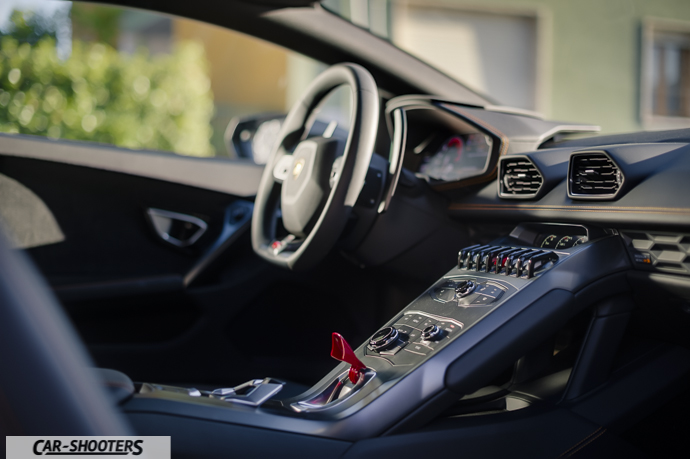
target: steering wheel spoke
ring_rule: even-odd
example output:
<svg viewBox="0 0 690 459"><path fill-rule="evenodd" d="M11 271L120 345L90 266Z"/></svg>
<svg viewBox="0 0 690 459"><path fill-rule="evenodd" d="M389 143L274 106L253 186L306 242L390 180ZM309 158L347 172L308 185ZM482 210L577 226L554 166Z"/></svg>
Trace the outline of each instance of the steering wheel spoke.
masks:
<svg viewBox="0 0 690 459"><path fill-rule="evenodd" d="M289 234L281 240L275 240L271 243L270 248L274 256L278 256L284 252L293 252L299 248L304 240L297 238L294 234Z"/></svg>
<svg viewBox="0 0 690 459"><path fill-rule="evenodd" d="M283 154L275 163L273 170L273 178L276 183L282 184L287 177L292 167L293 159L294 161L293 155L289 154Z"/></svg>

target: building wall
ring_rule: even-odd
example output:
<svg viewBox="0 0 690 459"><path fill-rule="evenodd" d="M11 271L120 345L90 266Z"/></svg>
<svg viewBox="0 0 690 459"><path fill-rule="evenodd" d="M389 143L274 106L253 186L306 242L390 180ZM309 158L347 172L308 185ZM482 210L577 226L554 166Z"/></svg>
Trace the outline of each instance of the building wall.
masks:
<svg viewBox="0 0 690 459"><path fill-rule="evenodd" d="M278 47L226 29L184 19L176 18L173 22L173 32L174 40L201 40L204 45L209 63L212 89L216 102L235 105L239 111L243 107L251 108L257 111L285 111L286 92L287 58L286 51Z"/></svg>
<svg viewBox="0 0 690 459"><path fill-rule="evenodd" d="M481 11L502 14L533 14L539 24L537 71L538 110L549 118L566 121L599 124L605 133L628 132L645 128L640 115L640 93L642 60L642 26L646 17L665 18L690 22L690 0L481 0L393 0L394 7L408 3L429 8L449 8L471 12Z"/></svg>
<svg viewBox="0 0 690 459"><path fill-rule="evenodd" d="M553 8L553 38L551 116L575 121L592 121L602 125L604 132L623 132L643 129L640 114L641 52L641 32L643 20L647 16L680 18L690 21L690 2L683 0L616 0L612 1L582 0L571 2L559 0L555 2L540 1L543 5Z"/></svg>

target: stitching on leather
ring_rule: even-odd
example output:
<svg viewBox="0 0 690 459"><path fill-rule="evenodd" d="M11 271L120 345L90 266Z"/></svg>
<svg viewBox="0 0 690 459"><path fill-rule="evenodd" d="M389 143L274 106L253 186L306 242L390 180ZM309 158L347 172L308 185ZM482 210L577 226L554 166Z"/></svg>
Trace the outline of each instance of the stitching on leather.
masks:
<svg viewBox="0 0 690 459"><path fill-rule="evenodd" d="M595 436L591 438L583 444L566 456L567 457L571 457L579 451L586 446L590 444L605 433L606 429L604 429Z"/></svg>
<svg viewBox="0 0 690 459"><path fill-rule="evenodd" d="M585 442L600 431L603 430L601 426L594 431L585 437L560 455L559 458L563 457L567 457L571 451L579 446L584 442ZM581 445L584 446L586 445Z"/></svg>
<svg viewBox="0 0 690 459"><path fill-rule="evenodd" d="M522 209L529 210L563 210L586 211L637 211L655 213L665 212L666 211L676 213L690 213L690 209L684 208L652 207L620 206L563 206L531 205L509 205L487 204L451 204L450 210L476 209L487 210L485 209L497 210L518 210Z"/></svg>
<svg viewBox="0 0 690 459"><path fill-rule="evenodd" d="M522 210L533 211L543 211L552 210L556 211L577 212L606 213L626 213L657 214L680 215L690 215L690 209L667 209L670 211L665 211L661 208L657 210L644 210L632 208L607 208L603 207L597 208L571 208L545 207L541 208L537 207L528 207L524 206L507 208L499 207L491 207L487 206L483 207L467 207L451 206L450 210L466 210L470 211L474 210L485 211L518 211ZM652 208L643 208L646 209L654 209Z"/></svg>
<svg viewBox="0 0 690 459"><path fill-rule="evenodd" d="M601 213L632 213L634 212L619 210L605 210L583 209L548 209L526 208L513 209L491 208L474 208L465 210L494 211L500 210L501 211L522 210L535 211L546 211L551 210L569 212L578 212ZM647 214L656 214L679 215L690 215L690 211L684 212L658 212L642 211L638 211L634 213ZM458 209L451 209L454 210L460 210Z"/></svg>
<svg viewBox="0 0 690 459"><path fill-rule="evenodd" d="M600 213L632 213L634 212L619 210L605 210L583 209L543 209L531 208L509 209L480 208L479 208L468 209L471 210L493 211L498 210L504 211L517 210L540 211L546 211L551 210L569 212L577 212ZM690 211L684 212L658 212L642 211L638 211L633 213L646 214L655 214L678 215L690 215Z"/></svg>
<svg viewBox="0 0 690 459"><path fill-rule="evenodd" d="M129 390L134 388L133 384L122 383L118 383L109 381L103 383L105 386L110 387L117 388L121 388Z"/></svg>
<svg viewBox="0 0 690 459"><path fill-rule="evenodd" d="M465 204L455 203L451 206L464 207L474 207L472 206L489 207L515 208L530 207L555 208L583 208L606 209L655 209L678 210L689 210L684 208L657 207L641 206L606 206L588 205L584 204L575 206L571 205L551 205L529 204L503 204L481 203L469 203Z"/></svg>
<svg viewBox="0 0 690 459"><path fill-rule="evenodd" d="M0 410L3 414L0 418L0 426L8 435L17 435L22 436L26 434L22 424L17 417L14 410L7 400L4 391L0 387Z"/></svg>

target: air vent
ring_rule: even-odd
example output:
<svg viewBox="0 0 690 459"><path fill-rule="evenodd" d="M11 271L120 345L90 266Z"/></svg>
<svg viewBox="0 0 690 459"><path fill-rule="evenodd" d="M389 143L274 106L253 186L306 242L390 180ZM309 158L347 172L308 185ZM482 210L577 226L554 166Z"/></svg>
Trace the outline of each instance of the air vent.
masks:
<svg viewBox="0 0 690 459"><path fill-rule="evenodd" d="M503 158L499 164L499 196L503 198L516 199L527 199L535 197L539 191L543 183L543 176L531 160L527 156L514 157L509 157Z"/></svg>
<svg viewBox="0 0 690 459"><path fill-rule="evenodd" d="M568 191L569 197L576 199L610 199L615 197L619 192L624 181L624 177L620 169L615 163L604 151L599 152L585 152L572 154L570 159Z"/></svg>

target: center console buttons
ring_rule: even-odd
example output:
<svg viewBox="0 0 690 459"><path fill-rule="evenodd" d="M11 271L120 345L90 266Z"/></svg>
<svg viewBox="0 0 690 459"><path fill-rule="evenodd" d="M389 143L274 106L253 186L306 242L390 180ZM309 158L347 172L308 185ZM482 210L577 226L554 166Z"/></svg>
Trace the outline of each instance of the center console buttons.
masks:
<svg viewBox="0 0 690 459"><path fill-rule="evenodd" d="M408 366L415 365L421 362L426 358L424 354L413 352L408 352L407 348L399 352L396 356L392 358L394 366Z"/></svg>
<svg viewBox="0 0 690 459"><path fill-rule="evenodd" d="M440 302L445 303L454 300L456 294L455 289L456 285L455 282L449 281L433 289L432 295L434 299Z"/></svg>
<svg viewBox="0 0 690 459"><path fill-rule="evenodd" d="M409 335L415 331L415 329L409 326L396 324L395 326L399 333L399 338L403 340L407 340L409 339Z"/></svg>
<svg viewBox="0 0 690 459"><path fill-rule="evenodd" d="M503 294L503 290L499 287L491 284L484 284L475 292L478 294L490 296L497 299Z"/></svg>
<svg viewBox="0 0 690 459"><path fill-rule="evenodd" d="M462 329L462 326L456 324L451 322L442 321L438 322L437 326L444 332L444 336L449 339L453 337L458 332Z"/></svg>
<svg viewBox="0 0 690 459"><path fill-rule="evenodd" d="M422 315L412 315L411 322L411 326L415 328L419 329L423 328L422 325L427 318L428 317L426 317Z"/></svg>
<svg viewBox="0 0 690 459"><path fill-rule="evenodd" d="M478 306L489 305L498 299L502 295L504 291L498 286L486 283L488 284L482 284L475 290L475 294L472 299L470 303L471 306Z"/></svg>
<svg viewBox="0 0 690 459"><path fill-rule="evenodd" d="M384 359L394 366L406 366L415 365L445 345L447 339L455 336L463 328L462 324L449 319L435 318L419 313L408 313L397 319L394 326L383 328L372 337L367 347L366 356Z"/></svg>
<svg viewBox="0 0 690 459"><path fill-rule="evenodd" d="M419 343L412 343L403 351L410 352L416 354L423 355L427 355L432 349Z"/></svg>
<svg viewBox="0 0 690 459"><path fill-rule="evenodd" d="M500 298L507 289L496 282L492 281L481 281L475 278L467 279L463 279L447 280L435 288L430 290L430 294L435 301L442 303L448 303L447 298L451 297L449 293L447 297L442 296L452 287L454 295L453 301L457 302L457 306L465 308L476 306L483 306L491 304ZM414 316L402 321L418 329L422 330L430 324L420 326L418 317Z"/></svg>
<svg viewBox="0 0 690 459"><path fill-rule="evenodd" d="M470 304L475 306L482 305L488 305L492 303L495 299L495 298L489 296L483 295L478 295Z"/></svg>
<svg viewBox="0 0 690 459"><path fill-rule="evenodd" d="M413 326L412 323L412 315L408 314L404 314L396 323L396 325L404 325Z"/></svg>
<svg viewBox="0 0 690 459"><path fill-rule="evenodd" d="M396 345L388 349L378 351L379 354L383 356L392 356L396 355L399 351L403 349L407 343L399 340Z"/></svg>
<svg viewBox="0 0 690 459"><path fill-rule="evenodd" d="M428 327L432 325L434 325L438 322L435 320L430 318L426 318L422 323L419 328L420 331L422 331Z"/></svg>

